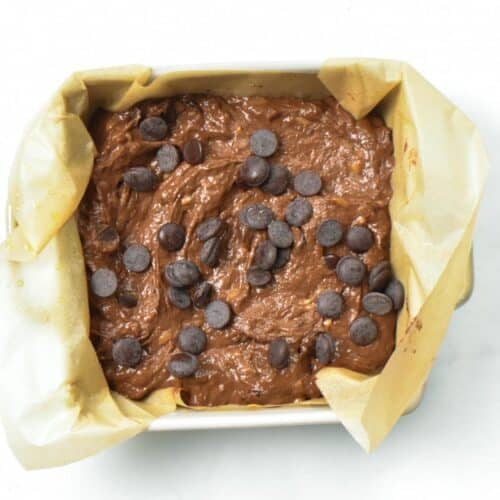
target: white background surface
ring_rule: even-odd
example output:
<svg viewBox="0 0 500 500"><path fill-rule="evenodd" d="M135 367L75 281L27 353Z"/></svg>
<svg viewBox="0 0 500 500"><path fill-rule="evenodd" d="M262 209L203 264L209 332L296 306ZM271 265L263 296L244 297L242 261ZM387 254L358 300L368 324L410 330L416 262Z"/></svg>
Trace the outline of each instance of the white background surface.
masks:
<svg viewBox="0 0 500 500"><path fill-rule="evenodd" d="M476 285L471 301L454 315L447 337L431 375L424 400L415 413L403 418L380 448L370 456L365 455L340 426L145 434L88 460L58 469L26 473L14 460L0 431L0 499L49 499L225 499L290 498L385 499L500 498L500 334L498 324L500 263L500 166L500 38L498 1L450 2L359 1L253 2L146 1L129 3L125 1L12 1L0 3L0 146L0 206L4 206L5 180L24 126L41 104L70 72L85 68L132 63L156 65L240 61L321 60L329 56L368 56L400 59L410 62L478 125L490 154L493 166L475 237Z"/></svg>

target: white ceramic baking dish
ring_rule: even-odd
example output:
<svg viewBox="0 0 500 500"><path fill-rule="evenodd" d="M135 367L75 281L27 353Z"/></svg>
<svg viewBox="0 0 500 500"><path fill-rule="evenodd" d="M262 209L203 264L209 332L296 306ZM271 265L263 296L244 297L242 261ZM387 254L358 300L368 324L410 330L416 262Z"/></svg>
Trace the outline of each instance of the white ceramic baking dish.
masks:
<svg viewBox="0 0 500 500"><path fill-rule="evenodd" d="M326 424L340 423L339 419L328 405L309 407L284 407L253 409L243 409L223 411L215 410L192 410L184 408L178 408L175 412L156 419L149 427L149 431L164 431L206 429L239 428ZM319 71L320 64L312 62L298 63L275 62L271 63L218 64L204 65L163 66L153 68L153 76L178 71L226 70L246 72L257 71L279 71L307 74L315 73ZM470 284L464 292L462 301L457 306L463 304L469 297L472 291L473 275L472 256L471 252L471 265L469 270ZM424 388L422 388L407 408L406 413L413 411L419 404L423 396Z"/></svg>

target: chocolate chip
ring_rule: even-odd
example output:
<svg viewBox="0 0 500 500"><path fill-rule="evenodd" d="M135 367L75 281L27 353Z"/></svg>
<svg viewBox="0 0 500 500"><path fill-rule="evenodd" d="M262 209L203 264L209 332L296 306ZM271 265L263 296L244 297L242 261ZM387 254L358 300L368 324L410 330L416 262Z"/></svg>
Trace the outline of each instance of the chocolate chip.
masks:
<svg viewBox="0 0 500 500"><path fill-rule="evenodd" d="M171 126L175 124L177 117L177 112L174 99L168 102L167 108L163 114L162 112L162 116L169 126Z"/></svg>
<svg viewBox="0 0 500 500"><path fill-rule="evenodd" d="M149 266L151 262L151 256L149 250L145 246L138 244L133 244L128 247L124 253L123 258L123 262L125 266L129 271L136 272L144 272Z"/></svg>
<svg viewBox="0 0 500 500"><path fill-rule="evenodd" d="M318 361L322 364L326 365L330 363L335 353L336 347L335 342L328 333L322 332L317 335L315 343L315 356Z"/></svg>
<svg viewBox="0 0 500 500"><path fill-rule="evenodd" d="M294 190L303 196L311 196L315 195L319 193L322 187L322 183L321 178L316 172L310 171L303 171L298 174L293 181Z"/></svg>
<svg viewBox="0 0 500 500"><path fill-rule="evenodd" d="M185 230L180 224L174 223L166 223L159 228L158 235L158 239L160 244L162 248L168 251L176 251L180 250L183 246L185 242L186 234Z"/></svg>
<svg viewBox="0 0 500 500"><path fill-rule="evenodd" d="M258 156L262 157L266 157L270 156L276 152L278 145L278 141L276 135L271 131L267 129L260 129L253 133L250 139L250 146L253 153Z"/></svg>
<svg viewBox="0 0 500 500"><path fill-rule="evenodd" d="M365 346L370 344L375 341L378 336L378 329L376 324L370 317L364 316L363 317L359 317L352 322L349 328L349 335L352 341L356 344L360 346Z"/></svg>
<svg viewBox="0 0 500 500"><path fill-rule="evenodd" d="M97 238L101 241L109 242L112 241L119 239L119 235L116 229L112 227L106 227L106 228L99 232L97 236Z"/></svg>
<svg viewBox="0 0 500 500"><path fill-rule="evenodd" d="M271 223L274 218L273 211L268 207L262 204L252 204L244 207L240 212L239 218L242 223L250 228L255 230L264 229Z"/></svg>
<svg viewBox="0 0 500 500"><path fill-rule="evenodd" d="M210 327L216 329L221 329L228 325L231 319L231 310L229 306L226 302L219 300L215 300L208 304L204 312L205 320Z"/></svg>
<svg viewBox="0 0 500 500"><path fill-rule="evenodd" d="M324 262L327 268L334 270L339 260L339 256L331 252L329 248L325 248L326 252L324 252L323 257Z"/></svg>
<svg viewBox="0 0 500 500"><path fill-rule="evenodd" d="M132 368L138 365L142 359L142 348L140 342L136 339L132 337L124 337L114 341L112 348L112 356L115 363L127 368Z"/></svg>
<svg viewBox="0 0 500 500"><path fill-rule="evenodd" d="M156 155L156 160L158 164L160 171L165 173L169 173L173 172L178 165L180 161L180 155L179 150L175 146L170 144L166 144L161 147L158 151Z"/></svg>
<svg viewBox="0 0 500 500"><path fill-rule="evenodd" d="M271 222L267 229L269 238L273 245L279 248L287 248L291 246L293 242L293 234L289 226L286 222L282 221L275 221L277 220Z"/></svg>
<svg viewBox="0 0 500 500"><path fill-rule="evenodd" d="M329 318L338 318L341 314L343 310L344 304L343 299L341 295L331 290L327 290L319 294L316 301L317 309L319 313L322 317Z"/></svg>
<svg viewBox="0 0 500 500"><path fill-rule="evenodd" d="M277 251L277 256L274 264L272 269L279 269L285 266L288 261L289 261L291 254L292 250L290 246L289 248L278 248Z"/></svg>
<svg viewBox="0 0 500 500"><path fill-rule="evenodd" d="M402 284L399 280L392 280L388 285L385 290L385 294L389 296L393 302L393 306L395 311L399 311L402 307L404 303L404 299L405 295L404 288Z"/></svg>
<svg viewBox="0 0 500 500"><path fill-rule="evenodd" d="M192 354L183 352L184 353L177 353L172 355L167 365L168 370L171 375L177 378L186 378L191 377L195 373L198 368L198 361L196 357Z"/></svg>
<svg viewBox="0 0 500 500"><path fill-rule="evenodd" d="M128 291L124 291L120 293L119 294L117 298L119 304L124 307L129 308L133 308L137 306L138 300L137 295L132 292Z"/></svg>
<svg viewBox="0 0 500 500"><path fill-rule="evenodd" d="M255 254L253 262L254 266L255 266L263 270L268 270L272 268L276 260L277 256L277 250L275 246L269 240L265 240L257 246L255 250Z"/></svg>
<svg viewBox="0 0 500 500"><path fill-rule="evenodd" d="M102 268L96 270L92 275L90 279L90 287L94 295L99 297L104 298L112 296L115 292L117 288L118 282L116 275L112 270L106 268Z"/></svg>
<svg viewBox="0 0 500 500"><path fill-rule="evenodd" d="M391 266L389 261L382 261L373 267L369 274L368 281L369 291L384 291L387 286L392 278L392 271Z"/></svg>
<svg viewBox="0 0 500 500"><path fill-rule="evenodd" d="M197 355L204 351L206 347L207 342L207 338L204 332L200 328L193 326L187 326L182 329L179 334L177 340L177 345L182 351Z"/></svg>
<svg viewBox="0 0 500 500"><path fill-rule="evenodd" d="M277 369L282 369L288 366L290 353L288 344L285 338L279 337L272 340L269 345L268 356L268 361L271 366Z"/></svg>
<svg viewBox="0 0 500 500"><path fill-rule="evenodd" d="M385 269L391 269L391 265L389 261L387 260L383 260L385 261L381 261L374 266L371 271L372 272L370 273L375 275Z"/></svg>
<svg viewBox="0 0 500 500"><path fill-rule="evenodd" d="M100 243L99 247L102 252L106 253L110 253L114 252L118 249L120 241L119 235L116 229L112 227L107 227L101 231L97 234L97 238Z"/></svg>
<svg viewBox="0 0 500 500"><path fill-rule="evenodd" d="M192 295L192 299L193 303L196 308L202 308L206 306L209 302L213 287L209 282L203 281L198 284L195 288Z"/></svg>
<svg viewBox="0 0 500 500"><path fill-rule="evenodd" d="M183 288L175 287L171 286L173 287L168 287L167 292L167 297L170 303L176 307L183 310L189 308L191 305L191 299L188 292Z"/></svg>
<svg viewBox="0 0 500 500"><path fill-rule="evenodd" d="M173 286L179 287L179 288L184 286L177 278L174 272L175 268L174 267L174 263L171 263L164 267L164 276L167 282Z"/></svg>
<svg viewBox="0 0 500 500"><path fill-rule="evenodd" d="M391 298L384 294L379 292L371 292L362 297L362 305L365 311L372 314L381 315L385 315L391 312L393 308L393 304Z"/></svg>
<svg viewBox="0 0 500 500"><path fill-rule="evenodd" d="M248 270L246 274L246 278L248 283L253 287L263 287L270 283L272 278L272 275L269 271L261 269L255 266L251 266Z"/></svg>
<svg viewBox="0 0 500 500"><path fill-rule="evenodd" d="M203 160L203 148L202 144L199 140L195 139L191 139L184 144L183 151L183 156L185 161L190 164L193 165L201 163Z"/></svg>
<svg viewBox="0 0 500 500"><path fill-rule="evenodd" d="M329 219L322 222L319 226L316 231L316 238L319 244L324 247L330 247L335 245L341 241L343 234L343 227L337 220Z"/></svg>
<svg viewBox="0 0 500 500"><path fill-rule="evenodd" d="M311 217L313 213L313 208L310 202L303 198L297 198L288 205L285 211L285 217L287 221L290 225L299 227L308 222Z"/></svg>
<svg viewBox="0 0 500 500"><path fill-rule="evenodd" d="M346 284L355 286L360 284L365 276L366 268L363 262L360 261L357 257L349 256L343 256L339 261L336 267L336 271L338 278Z"/></svg>
<svg viewBox="0 0 500 500"><path fill-rule="evenodd" d="M172 286L180 288L192 286L194 284L200 279L200 272L196 264L188 260L181 259L168 264L165 268L164 272L167 282Z"/></svg>
<svg viewBox="0 0 500 500"><path fill-rule="evenodd" d="M147 192L151 191L155 189L157 183L157 179L155 175L152 171L145 167L131 167L124 173L123 178L124 183L132 190L138 192Z"/></svg>
<svg viewBox="0 0 500 500"><path fill-rule="evenodd" d="M139 129L143 139L151 141L159 141L164 139L168 131L168 127L166 122L160 117L150 117L143 119L139 125Z"/></svg>
<svg viewBox="0 0 500 500"><path fill-rule="evenodd" d="M289 171L286 167L279 165L270 165L270 171L269 176L265 183L260 186L263 191L270 194L277 196L283 194L287 190L290 180L291 176Z"/></svg>
<svg viewBox="0 0 500 500"><path fill-rule="evenodd" d="M365 252L373 245L374 241L373 235L371 231L367 228L363 226L353 226L348 229L345 239L346 245L353 251L359 253Z"/></svg>
<svg viewBox="0 0 500 500"><path fill-rule="evenodd" d="M219 262L219 258L222 245L222 240L219 236L215 236L210 238L203 243L200 253L200 259L203 263L212 268L216 267Z"/></svg>
<svg viewBox="0 0 500 500"><path fill-rule="evenodd" d="M223 223L221 219L214 217L207 219L199 224L196 229L195 233L198 239L202 241L205 241L219 233L220 230L222 229Z"/></svg>
<svg viewBox="0 0 500 500"><path fill-rule="evenodd" d="M269 176L270 172L270 166L265 159L255 156L250 156L241 166L239 170L239 177L243 183L250 187L254 187L259 186L265 182Z"/></svg>

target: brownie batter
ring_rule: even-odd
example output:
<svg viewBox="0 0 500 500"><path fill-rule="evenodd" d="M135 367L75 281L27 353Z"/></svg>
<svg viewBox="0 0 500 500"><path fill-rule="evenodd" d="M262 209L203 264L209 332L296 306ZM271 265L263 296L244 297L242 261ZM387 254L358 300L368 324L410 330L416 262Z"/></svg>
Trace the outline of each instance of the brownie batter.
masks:
<svg viewBox="0 0 500 500"><path fill-rule="evenodd" d="M122 113L96 112L89 127L98 151L90 184L79 208L78 222L90 284L91 338L111 388L132 399L141 399L157 388L180 387L184 401L191 405L256 404L280 404L321 397L314 380L315 373L326 364L371 374L381 369L393 350L396 312L387 296L364 299L369 290L368 274L378 264L389 259L390 220L387 206L391 196L390 178L394 163L390 130L374 115L357 121L333 99L305 100L294 98L232 97L189 95L141 103ZM300 226L275 225L273 236L286 245L290 228L294 244L277 253L287 263L268 272L261 268L248 275L257 258L264 262L272 248L257 249L269 237L267 229L251 229L242 211L249 205L262 204L271 209L275 220L284 221L287 206L295 199L306 199L313 208L311 217ZM231 318L227 326L210 327L205 307L190 306L196 286L169 290L164 274L165 266L183 258L197 265L202 280L212 284L209 301L220 301L230 306ZM242 182L240 168L254 151L272 166L285 166L291 175L284 194L273 194L263 186L250 187L247 182L259 183L260 165L256 159L253 181ZM361 284L350 285L340 279L339 269L338 259L350 255L366 265ZM188 325L202 330L186 343L200 340L199 355L172 358L182 351L178 333ZM220 235L209 249L196 233L200 224L210 218L218 218L222 226L203 230ZM319 228L328 219L340 222L341 240L330 246L327 240L337 229L335 223ZM343 301L340 315L328 316L328 308L336 306L336 291ZM147 167L146 178L129 172L131 167ZM178 147L164 150L161 170L159 148L167 144ZM167 223L175 223L162 231L163 245L159 245L159 229ZM391 271L382 265L378 277ZM369 249L355 247L363 244L367 237ZM364 228L348 234L349 227ZM195 363L193 375L189 371L189 363ZM144 122L150 116L161 120ZM253 134L264 128L264 136ZM370 274L370 283L378 278Z"/></svg>

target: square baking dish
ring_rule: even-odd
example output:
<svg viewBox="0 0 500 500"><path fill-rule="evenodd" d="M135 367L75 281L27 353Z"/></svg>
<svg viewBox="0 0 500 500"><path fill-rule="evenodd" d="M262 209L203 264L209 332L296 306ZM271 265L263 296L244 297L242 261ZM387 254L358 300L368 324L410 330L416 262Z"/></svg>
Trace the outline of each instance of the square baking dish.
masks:
<svg viewBox="0 0 500 500"><path fill-rule="evenodd" d="M12 222L0 259L0 292L5 322L0 345L1 419L12 450L23 466L30 469L57 466L80 460L145 431L267 427L341 423L366 453L376 449L400 417L417 406L454 308L466 299L472 288L471 254L473 229L490 162L475 125L407 62L378 59L330 59L323 63L245 64L199 67L152 68L142 65L92 69L71 74L34 118L22 138L11 172L8 190ZM393 131L395 166L393 176L391 255L392 264L407 291L407 299L398 320L396 345L385 368L375 377L343 369L319 370L315 381L325 398L279 406L239 405L195 408L182 404L180 390L160 390L138 403L110 390L89 334L88 265L85 261L75 213L87 189L96 154L88 120L99 107L120 113L141 101L187 94L281 97L294 96L300 99L321 99L331 95L358 120L373 109ZM176 335L171 321L160 322L162 335ZM298 120L297 130L307 138L309 121ZM334 197L328 212L335 218L340 198ZM282 149L292 165L297 159L289 149ZM186 144L183 133L167 142ZM276 328L290 331L291 324L281 323ZM343 152L336 149L325 153L332 157ZM358 161L346 166L356 172ZM221 292L233 287L231 279ZM280 122L275 128L287 134ZM334 187L340 178L330 177ZM384 130L382 144L389 137ZM295 289L302 291L301 279Z"/></svg>
<svg viewBox="0 0 500 500"><path fill-rule="evenodd" d="M196 410L185 408L179 408L174 412L157 419L150 424L148 431L164 431L239 428L307 425L324 424L337 424L341 422L331 408L326 405L296 407L288 406L265 408L238 409L221 411L216 408L212 410ZM247 86L252 87L251 72L262 71L293 73L298 75L316 74L320 67L320 63L278 63L219 64L205 65L165 66L153 68L153 77L171 72L182 71L218 71L222 70L234 72L236 78L245 78L245 73L250 81ZM458 307L467 301L473 291L473 256L471 251L470 263ZM410 403L405 413L409 413L417 408L423 396L425 387L422 387Z"/></svg>
<svg viewBox="0 0 500 500"><path fill-rule="evenodd" d="M323 424L337 424L341 422L327 403L323 405L305 406L289 406L226 410L222 411L217 409L196 410L180 407L174 412L156 419L148 427L148 431L170 431L212 429L310 425ZM251 80L251 72L264 71L294 73L299 75L308 74L316 74L319 70L320 64L308 63L249 63L244 65L232 64L201 66L182 66L154 67L153 72L153 77L170 72L183 71L216 71L220 70L234 71L237 78L244 78L246 73ZM473 253L471 252L470 259L458 307L465 303L469 298L473 290ZM425 389L425 385L415 396L409 405L405 413L409 413L418 407ZM7 207L6 233L10 231L12 227L11 207Z"/></svg>

